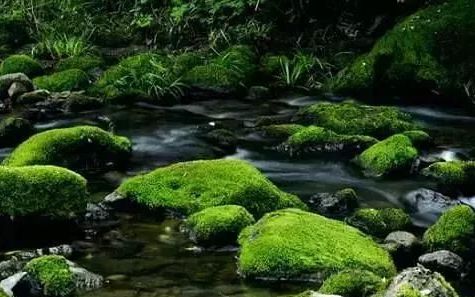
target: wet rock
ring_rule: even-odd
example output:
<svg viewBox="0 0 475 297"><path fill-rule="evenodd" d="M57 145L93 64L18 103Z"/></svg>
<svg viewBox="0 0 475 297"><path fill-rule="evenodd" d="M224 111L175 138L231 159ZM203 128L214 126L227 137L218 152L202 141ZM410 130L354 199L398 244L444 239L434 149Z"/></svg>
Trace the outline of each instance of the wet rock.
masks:
<svg viewBox="0 0 475 297"><path fill-rule="evenodd" d="M103 203L94 204L92 203L88 203L86 209L85 213L79 221L78 219L78 224L84 229L90 229L94 230L111 228L116 227L119 223L116 217L111 214L111 208Z"/></svg>
<svg viewBox="0 0 475 297"><path fill-rule="evenodd" d="M433 272L421 266L408 268L395 277L383 297L415 296L436 297L458 297L458 295L455 291L445 279L443 276L436 272Z"/></svg>
<svg viewBox="0 0 475 297"><path fill-rule="evenodd" d="M19 260L16 258L11 258L11 259L4 261L0 262L0 279L4 279L8 278L17 273L23 268L24 264L24 262Z"/></svg>
<svg viewBox="0 0 475 297"><path fill-rule="evenodd" d="M259 127L273 125L287 124L291 122L292 118L292 115L282 114L284 115L278 115L262 116L257 118L256 122L256 126Z"/></svg>
<svg viewBox="0 0 475 297"><path fill-rule="evenodd" d="M104 248L108 249L112 256L116 258L127 258L135 255L141 251L144 247L144 243L134 240L130 240L125 237L122 233L116 230L114 230L105 234L103 238Z"/></svg>
<svg viewBox="0 0 475 297"><path fill-rule="evenodd" d="M358 197L353 189L344 189L334 193L319 193L312 196L309 200L310 207L318 213L326 216L337 217L341 217L347 215L358 207Z"/></svg>
<svg viewBox="0 0 475 297"><path fill-rule="evenodd" d="M22 73L16 73L12 74L8 74L0 76L0 101L9 97L9 90L13 83L18 83L24 86L28 91L32 91L34 89L32 81L24 74Z"/></svg>
<svg viewBox="0 0 475 297"><path fill-rule="evenodd" d="M19 286L17 286L21 283L24 278L28 277L26 272L20 272L4 279L0 282L0 289L2 289L9 297L20 296L26 296L26 294L22 293L20 295L17 291L16 293L18 293L16 295L13 291L15 288L18 292Z"/></svg>
<svg viewBox="0 0 475 297"><path fill-rule="evenodd" d="M5 254L14 258L11 259L17 259L23 261L28 261L32 259L46 255L55 255L62 256L66 258L70 258L74 252L73 246L65 244L57 246L32 250L22 251L15 251Z"/></svg>
<svg viewBox="0 0 475 297"><path fill-rule="evenodd" d="M411 233L403 231L396 231L389 234L385 239L382 245L383 248L390 252L394 259L396 263L400 266L406 266L414 263L416 258L420 251L422 247L420 240L416 236Z"/></svg>
<svg viewBox="0 0 475 297"><path fill-rule="evenodd" d="M445 276L451 278L455 278L460 277L463 272L464 266L464 262L462 258L456 254L447 250L442 250L431 253L425 254L419 257L418 262L425 267L434 271L440 272Z"/></svg>
<svg viewBox="0 0 475 297"><path fill-rule="evenodd" d="M103 107L104 104L103 101L98 98L88 96L81 92L70 92L66 98L64 99L63 108L66 112L77 112L97 109Z"/></svg>
<svg viewBox="0 0 475 297"><path fill-rule="evenodd" d="M26 105L33 104L44 101L48 100L50 97L50 92L46 90L36 90L29 92L25 93L18 97L16 101L18 104L22 104Z"/></svg>
<svg viewBox="0 0 475 297"><path fill-rule="evenodd" d="M10 98L14 100L18 97L32 90L28 87L28 86L21 82L14 82L9 88L8 90L8 94Z"/></svg>
<svg viewBox="0 0 475 297"><path fill-rule="evenodd" d="M246 97L247 100L259 100L268 99L271 95L270 89L266 87L262 86L253 86L248 89L248 94Z"/></svg>
<svg viewBox="0 0 475 297"><path fill-rule="evenodd" d="M223 129L217 129L209 132L203 137L206 141L215 146L223 150L227 153L231 153L235 152L237 148L238 140L235 134L229 130Z"/></svg>
<svg viewBox="0 0 475 297"><path fill-rule="evenodd" d="M97 274L91 272L82 267L81 267L76 264L72 262L68 261L68 263L70 266L70 270L72 273L74 278L75 284L76 289L80 291L90 291L95 290L101 288L104 284L104 278Z"/></svg>

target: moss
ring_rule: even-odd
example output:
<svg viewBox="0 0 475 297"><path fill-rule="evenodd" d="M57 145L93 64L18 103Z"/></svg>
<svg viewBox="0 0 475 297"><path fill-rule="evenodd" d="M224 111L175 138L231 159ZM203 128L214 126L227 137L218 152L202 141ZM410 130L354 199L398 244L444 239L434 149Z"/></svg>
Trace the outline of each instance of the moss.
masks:
<svg viewBox="0 0 475 297"><path fill-rule="evenodd" d="M59 297L65 297L73 295L75 290L75 283L74 278L66 259L61 256L45 256L31 260L26 266L25 269L29 274L41 284L42 289L44 296Z"/></svg>
<svg viewBox="0 0 475 297"><path fill-rule="evenodd" d="M184 53L177 56L173 58L173 70L176 74L180 76L183 75L195 67L204 64L204 59L201 55L194 53L189 52L191 53Z"/></svg>
<svg viewBox="0 0 475 297"><path fill-rule="evenodd" d="M431 136L427 133L423 131L419 130L413 130L411 131L406 131L402 133L404 135L409 138L415 147L420 148L425 148L429 146L433 143L433 140Z"/></svg>
<svg viewBox="0 0 475 297"><path fill-rule="evenodd" d="M473 243L473 239L475 235L475 213L471 207L463 205L454 207L449 210L442 215L437 222L426 231L423 237L423 243L429 250L433 251L445 249L452 251L463 256L473 252L474 245Z"/></svg>
<svg viewBox="0 0 475 297"><path fill-rule="evenodd" d="M78 69L87 72L95 68L99 68L104 66L104 61L101 57L87 55L85 56L75 56L62 60L55 66L58 71L62 71L74 69Z"/></svg>
<svg viewBox="0 0 475 297"><path fill-rule="evenodd" d="M20 143L26 139L34 133L34 129L31 123L27 120L21 118L13 117L9 117L4 119L0 123L0 147L11 147L16 145Z"/></svg>
<svg viewBox="0 0 475 297"><path fill-rule="evenodd" d="M473 41L475 36L473 29L475 22L471 12L475 10L475 3L470 0L455 0L439 5L434 5L421 10L405 19L377 42L369 54L365 55L358 59L349 67L340 73L335 80L330 83L330 88L339 93L369 93L375 91L391 92L395 93L424 91L428 94L432 90L447 92L454 88L458 88L460 94L464 83L469 80L475 68L475 56L473 52L475 45Z"/></svg>
<svg viewBox="0 0 475 297"><path fill-rule="evenodd" d="M278 74L281 70L282 66L282 62L290 60L287 56L283 55L266 55L261 59L260 64L261 71L265 74L269 76L274 76Z"/></svg>
<svg viewBox="0 0 475 297"><path fill-rule="evenodd" d="M418 290L409 284L403 284L399 289L396 296L394 297L423 297L424 295Z"/></svg>
<svg viewBox="0 0 475 297"><path fill-rule="evenodd" d="M396 134L372 146L366 150L357 157L357 164L362 167L368 175L377 176L386 176L395 173L406 173L411 167L418 155L418 151L412 144L411 140L407 137L401 134Z"/></svg>
<svg viewBox="0 0 475 297"><path fill-rule="evenodd" d="M336 295L347 297L366 297L385 289L387 284L385 280L379 276L371 272L362 270L346 270L333 275L326 279L319 290L319 292L323 294Z"/></svg>
<svg viewBox="0 0 475 297"><path fill-rule="evenodd" d="M0 72L1 75L15 73L23 73L29 77L34 77L42 74L43 72L42 66L35 60L29 56L25 55L12 55L7 58L2 62Z"/></svg>
<svg viewBox="0 0 475 297"><path fill-rule="evenodd" d="M411 224L410 216L401 209L392 208L376 209L366 208L357 210L348 220L348 223L358 228L368 234L380 237L384 237L392 232L406 230Z"/></svg>
<svg viewBox="0 0 475 297"><path fill-rule="evenodd" d="M79 126L71 128L55 129L36 134L18 146L3 162L4 165L11 166L42 165L56 165L76 169L99 169L107 164L111 162L118 165L129 157L131 150L131 143L127 138L114 135L96 127L88 126Z"/></svg>
<svg viewBox="0 0 475 297"><path fill-rule="evenodd" d="M300 279L310 277L321 278L348 269L356 269L367 270L381 276L389 277L395 274L395 267L388 253L378 246L374 241L357 230L341 222L333 220L311 213L295 209L286 209L267 214L254 225L243 230L239 237L241 248L238 263L239 271L245 278Z"/></svg>
<svg viewBox="0 0 475 297"><path fill-rule="evenodd" d="M255 168L246 162L237 160L210 160L179 163L166 167L157 169L150 173L132 178L126 181L117 189L118 193L125 197L133 200L152 209L170 209L188 215L212 206L229 205L239 205L245 207L254 217L259 217L270 211L288 207L296 207L305 208L304 204L296 197L280 190Z"/></svg>
<svg viewBox="0 0 475 297"><path fill-rule="evenodd" d="M64 71L55 73L51 75L38 77L33 80L34 85L39 88L54 92L59 92L77 90L84 90L88 87L89 83L89 79L87 74L83 71L78 69L72 69Z"/></svg>
<svg viewBox="0 0 475 297"><path fill-rule="evenodd" d="M282 139L284 140L296 133L305 128L305 126L297 124L277 124L275 125L265 126L261 128L265 133L267 135L271 137L276 138Z"/></svg>
<svg viewBox="0 0 475 297"><path fill-rule="evenodd" d="M6 294L3 290L4 289L0 289L0 297L8 297L10 296Z"/></svg>
<svg viewBox="0 0 475 297"><path fill-rule="evenodd" d="M475 186L473 185L473 181L475 178L475 162L471 161L451 161L449 162L438 162L431 165L423 170L422 174L433 179L438 182L439 185L450 190L461 191L465 193L471 194L475 192Z"/></svg>
<svg viewBox="0 0 475 297"><path fill-rule="evenodd" d="M318 103L302 109L294 120L299 123L314 125L328 129L340 134L357 135L366 135L378 138L390 136L390 135L410 130L414 130L415 126L410 116L393 107L379 106L372 106L362 105L348 101L339 104L327 103Z"/></svg>
<svg viewBox="0 0 475 297"><path fill-rule="evenodd" d="M232 244L236 243L237 238L242 229L256 222L253 217L244 207L235 205L226 205L207 208L190 216L186 222L186 226L190 233L191 239L197 243L205 245L211 245Z"/></svg>
<svg viewBox="0 0 475 297"><path fill-rule="evenodd" d="M39 215L55 217L69 217L71 213L84 210L87 202L86 180L79 175L73 172L63 168L51 166L42 166L10 167L0 166L0 194L2 198L0 201L0 213L4 215L13 216Z"/></svg>

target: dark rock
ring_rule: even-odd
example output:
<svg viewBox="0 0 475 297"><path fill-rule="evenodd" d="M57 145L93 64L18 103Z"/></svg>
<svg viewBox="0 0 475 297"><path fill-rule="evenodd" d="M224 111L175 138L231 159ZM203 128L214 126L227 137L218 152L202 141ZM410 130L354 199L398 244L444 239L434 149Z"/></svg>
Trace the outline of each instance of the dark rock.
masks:
<svg viewBox="0 0 475 297"><path fill-rule="evenodd" d="M309 200L310 207L318 213L326 216L335 217L341 217L346 215L350 213L358 207L358 197L353 189L344 189L334 193L319 193L312 196Z"/></svg>
<svg viewBox="0 0 475 297"><path fill-rule="evenodd" d="M248 89L248 94L246 97L247 100L261 100L270 98L271 94L270 89L266 87L262 86L253 86Z"/></svg>
<svg viewBox="0 0 475 297"><path fill-rule="evenodd" d="M456 254L452 252L446 250L442 250L422 255L419 257L418 262L425 267L434 271L440 272L440 273L449 278L459 278L463 272L464 268L464 262L462 258Z"/></svg>
<svg viewBox="0 0 475 297"><path fill-rule="evenodd" d="M12 259L17 259L23 261L28 261L33 259L39 257L47 255L55 255L62 256L66 258L70 258L73 254L74 251L71 245L64 244L64 245L55 246L55 247L42 248L33 250L21 251L16 251L5 254L8 256L12 256Z"/></svg>
<svg viewBox="0 0 475 297"><path fill-rule="evenodd" d="M103 203L94 204L92 203L88 203L86 208L86 212L80 220L78 220L78 224L84 229L96 230L103 229L109 229L118 226L119 222L116 217L111 214L111 208Z"/></svg>
<svg viewBox="0 0 475 297"><path fill-rule="evenodd" d="M389 234L385 239L382 245L382 247L388 251L392 255L395 260L396 264L401 267L406 267L409 265L413 265L422 248L421 242L416 236L411 233L403 231L396 231Z"/></svg>
<svg viewBox="0 0 475 297"><path fill-rule="evenodd" d="M36 90L34 91L25 93L18 97L16 101L18 104L22 104L26 105L38 103L39 102L48 100L50 97L50 92L46 90Z"/></svg>
<svg viewBox="0 0 475 297"><path fill-rule="evenodd" d="M21 84L27 89L31 92L34 88L32 81L24 74L22 73L14 73L12 74L8 74L0 76L0 100L2 100L8 98L9 96L8 92L13 83L17 83Z"/></svg>
<svg viewBox="0 0 475 297"><path fill-rule="evenodd" d="M14 257L10 259L5 261L0 262L0 279L5 279L12 276L19 272L23 267L25 263Z"/></svg>
<svg viewBox="0 0 475 297"><path fill-rule="evenodd" d="M72 262L67 262L70 266L70 271L72 272L75 282L76 289L79 291L89 291L96 290L100 288L104 285L104 278L97 274L91 272L82 267L79 266Z"/></svg>
<svg viewBox="0 0 475 297"><path fill-rule="evenodd" d="M8 90L8 94L11 99L14 100L18 97L28 92L33 91L27 87L24 83L20 82L15 82L13 83L12 83Z"/></svg>
<svg viewBox="0 0 475 297"><path fill-rule="evenodd" d="M234 133L228 130L224 129L217 129L209 132L203 137L206 141L215 146L223 150L227 153L231 153L235 152L237 148L238 140Z"/></svg>
<svg viewBox="0 0 475 297"><path fill-rule="evenodd" d="M10 117L5 119L0 122L0 147L13 147L17 145L22 142L35 133L35 130L33 126L28 120L20 118Z"/></svg>
<svg viewBox="0 0 475 297"><path fill-rule="evenodd" d="M71 92L66 98L62 108L67 112L77 112L91 110L98 109L104 106L103 101L98 98L88 96L82 93L78 92Z"/></svg>

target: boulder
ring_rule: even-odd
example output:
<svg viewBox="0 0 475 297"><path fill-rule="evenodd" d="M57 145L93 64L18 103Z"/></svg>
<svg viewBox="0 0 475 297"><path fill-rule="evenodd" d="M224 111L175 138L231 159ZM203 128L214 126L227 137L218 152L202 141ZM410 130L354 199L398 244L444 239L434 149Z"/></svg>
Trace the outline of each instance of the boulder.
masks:
<svg viewBox="0 0 475 297"><path fill-rule="evenodd" d="M320 293L353 297L363 297L370 296L386 288L386 280L371 272L359 270L345 270L331 276L325 280L319 290Z"/></svg>
<svg viewBox="0 0 475 297"><path fill-rule="evenodd" d="M402 231L396 231L389 234L384 240L382 247L388 251L393 257L395 261L398 266L407 267L407 265L413 265L417 257L422 249L422 244L420 240L413 234L408 232Z"/></svg>
<svg viewBox="0 0 475 297"><path fill-rule="evenodd" d="M41 64L29 56L25 55L13 55L8 57L1 63L0 68L0 74L2 75L16 73L22 73L31 78L42 74L43 70Z"/></svg>
<svg viewBox="0 0 475 297"><path fill-rule="evenodd" d="M10 74L0 75L0 101L9 97L9 91L11 87L14 83L17 83L18 87L20 85L25 89L28 91L33 91L34 87L32 82L25 74L21 73L14 73Z"/></svg>
<svg viewBox="0 0 475 297"><path fill-rule="evenodd" d="M309 202L310 208L320 214L325 216L332 217L343 217L348 214L355 210L358 206L358 197L356 193L353 189L345 189L332 193L319 193L314 195L310 197Z"/></svg>
<svg viewBox="0 0 475 297"><path fill-rule="evenodd" d="M454 253L446 250L441 250L426 254L419 257L418 262L425 267L433 271L436 271L444 275L445 277L457 279L461 276L464 271L464 261L461 257Z"/></svg>
<svg viewBox="0 0 475 297"><path fill-rule="evenodd" d="M475 178L475 161L450 161L448 162L438 162L429 166L422 171L422 175L426 176L436 181L441 189L450 193L475 194L475 188L473 181Z"/></svg>
<svg viewBox="0 0 475 297"><path fill-rule="evenodd" d="M408 214L405 213L403 209L391 208L376 209L368 208L364 208L356 211L352 216L347 219L347 223L359 229L368 234L380 237L384 237L392 232L405 230L411 226L411 220Z"/></svg>
<svg viewBox="0 0 475 297"><path fill-rule="evenodd" d="M13 117L9 117L0 121L0 147L13 147L17 145L29 137L34 134L35 130L32 124L27 120L20 118Z"/></svg>

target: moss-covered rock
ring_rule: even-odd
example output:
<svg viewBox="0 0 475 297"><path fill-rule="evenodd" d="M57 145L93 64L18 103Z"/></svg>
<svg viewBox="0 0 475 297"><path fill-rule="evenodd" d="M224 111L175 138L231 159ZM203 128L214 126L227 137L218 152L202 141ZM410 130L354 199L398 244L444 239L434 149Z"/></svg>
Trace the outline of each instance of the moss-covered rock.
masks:
<svg viewBox="0 0 475 297"><path fill-rule="evenodd" d="M421 10L405 19L377 42L370 53L357 59L351 66L341 72L330 85L333 90L340 93L361 93L366 94L376 91L392 92L398 94L422 92L428 94L434 90L447 94L456 88L458 95L464 92L463 84L473 79L473 73L475 69L475 34L474 30L475 22L472 13L475 9L475 3L470 0L456 0L445 2L439 5L433 5Z"/></svg>
<svg viewBox="0 0 475 297"><path fill-rule="evenodd" d="M242 229L255 223L255 221L253 217L244 207L235 205L226 205L207 208L190 216L186 222L186 227L189 231L190 237L196 243L204 245L213 245L232 244L236 243L237 238Z"/></svg>
<svg viewBox="0 0 475 297"><path fill-rule="evenodd" d="M0 147L11 147L16 145L20 143L32 135L35 131L32 124L27 120L21 118L13 117L9 117L0 121Z"/></svg>
<svg viewBox="0 0 475 297"><path fill-rule="evenodd" d="M187 52L182 54L178 55L173 58L173 71L179 76L181 76L195 67L199 66L204 64L205 60L203 56L199 54L191 52Z"/></svg>
<svg viewBox="0 0 475 297"><path fill-rule="evenodd" d="M454 207L443 214L436 223L425 232L423 239L423 243L430 251L443 250L449 250L461 255L474 254L473 248L475 247L475 213L471 207L463 205Z"/></svg>
<svg viewBox="0 0 475 297"><path fill-rule="evenodd" d="M348 101L339 104L327 103L318 103L302 109L293 120L300 123L319 126L333 131L340 134L357 135L366 135L378 138L382 138L390 136L394 134L415 129L416 126L409 115L405 114L395 107L377 106L371 106L363 105Z"/></svg>
<svg viewBox="0 0 475 297"><path fill-rule="evenodd" d="M132 200L151 209L168 209L188 215L212 206L229 205L239 205L244 207L257 218L266 213L278 209L292 207L307 208L297 197L281 191L254 167L246 162L237 160L210 160L208 161L198 161L179 163L166 167L157 169L150 173L132 178L124 182L116 191L121 196Z"/></svg>
<svg viewBox="0 0 475 297"><path fill-rule="evenodd" d="M368 234L380 237L384 237L392 232L406 230L411 224L411 220L408 214L401 209L393 208L387 208L379 209L366 208L358 210L347 220L349 224L358 228Z"/></svg>
<svg viewBox="0 0 475 297"><path fill-rule="evenodd" d="M65 258L61 256L52 256L45 256L31 260L25 267L26 272L34 279L39 282L44 296L53 297L66 297L74 295L75 289L75 283L73 274L70 270L69 264Z"/></svg>
<svg viewBox="0 0 475 297"><path fill-rule="evenodd" d="M34 85L38 88L43 89L54 92L58 92L78 90L85 90L89 85L89 78L87 74L83 71L78 69L71 69L60 72L55 73L51 75L38 77L33 80Z"/></svg>
<svg viewBox="0 0 475 297"><path fill-rule="evenodd" d="M395 274L395 267L388 253L381 248L370 238L366 236L356 229L338 221L333 220L311 213L295 209L286 209L267 214L254 225L243 230L239 237L241 248L238 264L240 274L244 277L255 279L291 279L322 278L347 269L356 269L367 270L381 276L389 277Z"/></svg>
<svg viewBox="0 0 475 297"><path fill-rule="evenodd" d="M84 56L75 56L62 60L55 66L58 71L64 71L74 69L78 69L87 72L93 69L103 67L104 65L104 61L102 58L95 56L88 55Z"/></svg>
<svg viewBox="0 0 475 297"><path fill-rule="evenodd" d="M372 146L359 155L356 160L358 165L365 170L365 174L372 176L385 176L396 173L408 173L413 163L418 156L418 150L413 145L411 141L407 136L400 134L396 134Z"/></svg>
<svg viewBox="0 0 475 297"><path fill-rule="evenodd" d="M42 74L43 72L42 66L35 60L29 56L25 55L12 55L5 59L2 63L0 67L0 75L15 73L23 73L29 77L32 78Z"/></svg>
<svg viewBox="0 0 475 297"><path fill-rule="evenodd" d="M2 198L0 201L0 215L17 216L38 215L54 217L68 217L73 212L78 212L84 210L87 202L87 197L86 180L79 175L73 172L63 168L51 166L42 166L10 167L0 166L0 194Z"/></svg>
<svg viewBox="0 0 475 297"><path fill-rule="evenodd" d="M475 162L471 161L452 161L448 162L437 162L422 170L422 174L433 179L445 190L453 192L460 192L468 194L473 194L475 191L475 185L472 183L475 179Z"/></svg>
<svg viewBox="0 0 475 297"><path fill-rule="evenodd" d="M102 169L110 163L117 165L121 165L130 156L131 150L131 143L127 138L114 135L99 128L90 126L80 126L71 128L55 129L39 133L31 137L16 148L3 162L4 165L11 166L44 165L56 165L73 169L85 170L94 169Z"/></svg>
<svg viewBox="0 0 475 297"><path fill-rule="evenodd" d="M430 146L433 142L432 138L429 134L424 131L420 130L414 130L410 131L406 131L402 133L404 135L410 139L413 145L417 148L426 148Z"/></svg>
<svg viewBox="0 0 475 297"><path fill-rule="evenodd" d="M387 285L386 280L371 272L362 270L346 270L331 276L324 281L318 292L325 294L338 295L345 297L365 297L370 296L384 289Z"/></svg>
<svg viewBox="0 0 475 297"><path fill-rule="evenodd" d="M274 124L276 125L271 125L262 127L260 128L266 135L267 136L284 141L285 140L296 133L305 128L305 126L297 124Z"/></svg>

